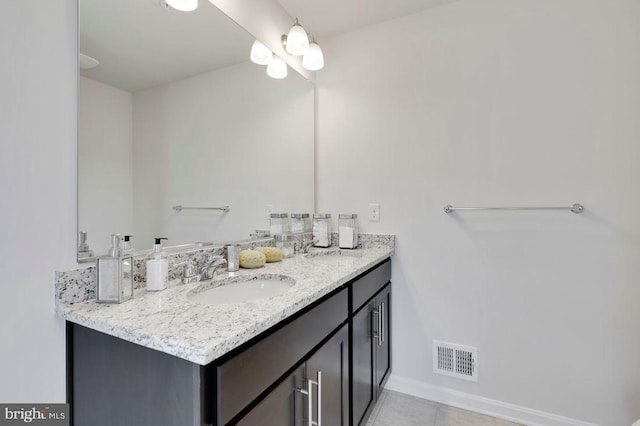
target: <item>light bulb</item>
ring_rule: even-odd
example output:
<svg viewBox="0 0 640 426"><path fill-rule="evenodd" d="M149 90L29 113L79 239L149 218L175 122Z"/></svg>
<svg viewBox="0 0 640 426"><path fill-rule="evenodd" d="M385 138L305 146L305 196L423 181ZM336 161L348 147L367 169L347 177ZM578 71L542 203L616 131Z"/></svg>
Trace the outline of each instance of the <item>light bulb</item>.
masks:
<svg viewBox="0 0 640 426"><path fill-rule="evenodd" d="M168 5L177 10L185 12L189 12L195 10L198 6L198 0L165 0Z"/></svg>
<svg viewBox="0 0 640 426"><path fill-rule="evenodd" d="M303 58L302 64L305 69L312 71L316 71L322 69L324 65L323 53L320 47L317 43L313 42L309 46L309 50L305 54Z"/></svg>
<svg viewBox="0 0 640 426"><path fill-rule="evenodd" d="M264 44L257 40L255 40L252 46L250 56L251 61L257 64L262 65L268 65L271 60L273 55L270 49L264 45Z"/></svg>
<svg viewBox="0 0 640 426"><path fill-rule="evenodd" d="M284 79L287 75L287 66L284 60L274 54L272 58L267 67L267 75L275 79Z"/></svg>
<svg viewBox="0 0 640 426"><path fill-rule="evenodd" d="M297 19L296 22L289 32L287 36L286 45L285 49L289 54L299 56L305 54L309 47L309 39L307 34L303 27L298 24Z"/></svg>

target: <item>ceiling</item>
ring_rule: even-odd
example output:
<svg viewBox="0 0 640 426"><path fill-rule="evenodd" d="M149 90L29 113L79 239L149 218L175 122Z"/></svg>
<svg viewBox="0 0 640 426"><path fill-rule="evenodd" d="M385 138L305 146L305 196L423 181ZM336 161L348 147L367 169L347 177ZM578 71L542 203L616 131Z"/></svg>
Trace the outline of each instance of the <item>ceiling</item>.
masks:
<svg viewBox="0 0 640 426"><path fill-rule="evenodd" d="M95 68L81 71L81 75L132 92L182 79L216 69L246 61L254 38L208 1L200 0L198 8L193 12L185 13L163 7L160 0L80 0L80 52L96 59L101 63ZM291 16L298 17L306 30L319 38L331 36L442 5L458 0L277 0Z"/></svg>
<svg viewBox="0 0 640 426"><path fill-rule="evenodd" d="M319 38L344 33L355 29L382 22L459 0L277 0L292 16L298 17L301 24L306 30Z"/></svg>
<svg viewBox="0 0 640 426"><path fill-rule="evenodd" d="M101 63L96 68L80 71L82 75L131 92L167 83L219 68L247 61L254 38L208 1L201 1L196 11L186 13L164 8L159 0L80 0L80 52L96 59Z"/></svg>

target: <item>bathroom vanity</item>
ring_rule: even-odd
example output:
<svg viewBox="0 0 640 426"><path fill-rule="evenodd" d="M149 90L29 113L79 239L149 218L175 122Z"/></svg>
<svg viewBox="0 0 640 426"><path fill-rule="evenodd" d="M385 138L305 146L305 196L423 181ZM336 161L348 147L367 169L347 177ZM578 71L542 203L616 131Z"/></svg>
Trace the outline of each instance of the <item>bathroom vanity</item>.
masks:
<svg viewBox="0 0 640 426"><path fill-rule="evenodd" d="M68 351L68 391L75 425L282 425L324 424L329 425L364 425L390 372L391 246L311 255L299 255L279 263L269 264L261 273L292 278L296 282L289 291L267 299L230 304L209 305L194 303L187 295L201 289L202 284L177 285L159 293L137 293L135 298L120 305L101 305L92 301L70 304L60 303L57 310L67 321ZM256 271L241 271L241 275L256 275Z"/></svg>

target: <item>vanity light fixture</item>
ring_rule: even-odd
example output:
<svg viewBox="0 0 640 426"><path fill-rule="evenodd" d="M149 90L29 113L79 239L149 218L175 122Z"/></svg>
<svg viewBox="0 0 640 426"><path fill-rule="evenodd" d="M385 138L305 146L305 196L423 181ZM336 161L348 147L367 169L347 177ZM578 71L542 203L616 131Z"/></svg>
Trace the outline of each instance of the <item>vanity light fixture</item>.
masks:
<svg viewBox="0 0 640 426"><path fill-rule="evenodd" d="M165 0L165 3L171 7L179 11L188 12L194 11L198 6L198 0Z"/></svg>
<svg viewBox="0 0 640 426"><path fill-rule="evenodd" d="M316 71L322 69L324 65L324 60L323 53L320 47L315 41L313 36L309 35L299 23L297 17L294 23L288 34L281 35L281 42L287 53L294 56L303 56L302 66L309 71Z"/></svg>
<svg viewBox="0 0 640 426"><path fill-rule="evenodd" d="M271 62L273 55L272 51L269 48L259 41L255 40L252 46L250 56L251 61L259 65L267 65Z"/></svg>
<svg viewBox="0 0 640 426"><path fill-rule="evenodd" d="M297 17L294 24L289 31L287 35L282 35L281 37L282 43L287 53L291 55L298 56L304 55L307 51L309 47L309 39L307 34L303 27L298 22Z"/></svg>
<svg viewBox="0 0 640 426"><path fill-rule="evenodd" d="M282 79L286 78L287 74L287 66L284 60L273 53L272 58L267 67L267 75L275 79Z"/></svg>
<svg viewBox="0 0 640 426"><path fill-rule="evenodd" d="M324 64L324 60L323 53L319 45L314 40L313 36L309 36L311 37L311 42L307 51L304 55L303 58L302 64L304 68L310 71L317 71L323 68Z"/></svg>

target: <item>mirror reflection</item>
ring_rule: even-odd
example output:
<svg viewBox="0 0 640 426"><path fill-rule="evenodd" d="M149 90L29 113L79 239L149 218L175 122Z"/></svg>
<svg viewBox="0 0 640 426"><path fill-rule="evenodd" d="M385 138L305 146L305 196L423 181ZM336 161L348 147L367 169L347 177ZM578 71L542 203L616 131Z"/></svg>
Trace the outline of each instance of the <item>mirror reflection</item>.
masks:
<svg viewBox="0 0 640 426"><path fill-rule="evenodd" d="M313 212L313 149L314 92L312 84L291 69L286 79L277 80L267 77L264 67L249 62L249 52L254 38L208 2L202 2L194 12L181 12L164 7L160 2L132 2L128 0L80 0L80 53L98 61L96 67L80 70L78 169L78 231L87 231L87 244L97 256L108 251L111 233L132 235L133 248L139 250L152 248L154 237L168 237L171 246L197 242L222 242L247 238L251 230L268 227L268 210L287 212ZM229 206L229 210L175 210L174 206L211 208Z"/></svg>

